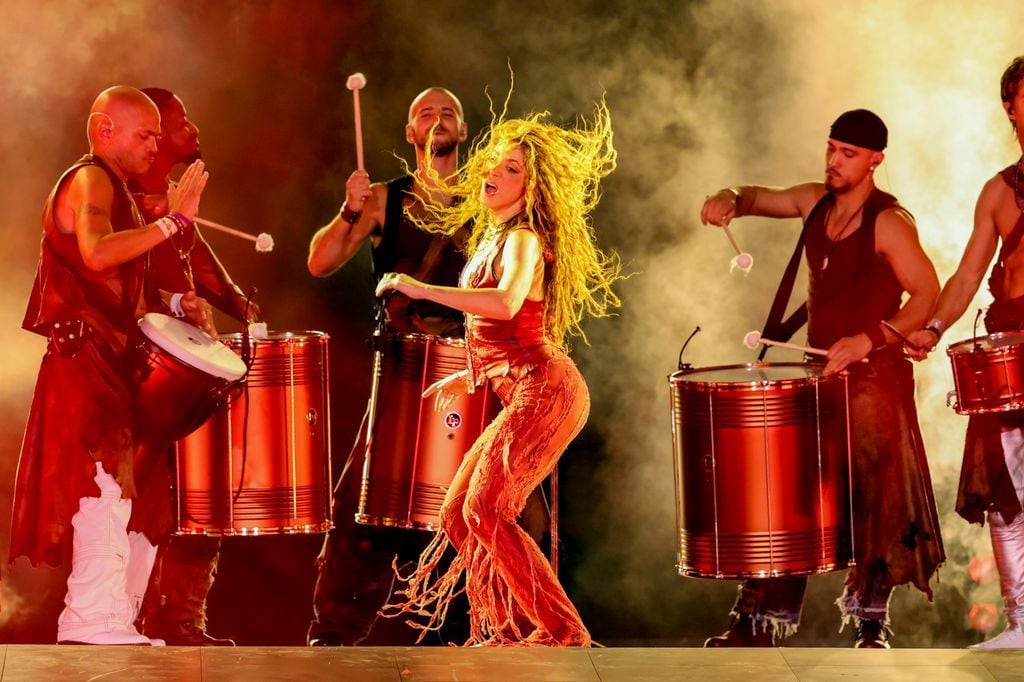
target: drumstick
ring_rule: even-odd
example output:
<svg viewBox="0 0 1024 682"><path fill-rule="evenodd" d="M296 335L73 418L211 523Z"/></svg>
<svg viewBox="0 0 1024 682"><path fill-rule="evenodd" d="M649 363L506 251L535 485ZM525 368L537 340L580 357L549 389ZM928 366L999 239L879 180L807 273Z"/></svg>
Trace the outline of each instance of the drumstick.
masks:
<svg viewBox="0 0 1024 682"><path fill-rule="evenodd" d="M366 84L366 77L361 73L357 72L349 76L346 83L346 87L352 92L353 98L357 160L357 166L358 170L364 170L363 142L362 137L360 103L359 92Z"/></svg>
<svg viewBox="0 0 1024 682"><path fill-rule="evenodd" d="M889 322L885 320L881 320L881 324L891 331L895 335L905 343L906 345L915 350L919 350L920 346L910 341L908 338Z"/></svg>
<svg viewBox="0 0 1024 682"><path fill-rule="evenodd" d="M267 233L261 233L257 236L202 218L195 217L193 221L198 224L220 231L224 233L250 241L255 242L255 247L258 252L268 252L273 250L274 246L274 242L272 236Z"/></svg>
<svg viewBox="0 0 1024 682"><path fill-rule="evenodd" d="M751 331L744 336L744 344L751 349L755 348L760 344L785 348L796 350L811 354L826 356L828 351L821 349L784 342L781 342L762 338L761 333L757 331Z"/></svg>

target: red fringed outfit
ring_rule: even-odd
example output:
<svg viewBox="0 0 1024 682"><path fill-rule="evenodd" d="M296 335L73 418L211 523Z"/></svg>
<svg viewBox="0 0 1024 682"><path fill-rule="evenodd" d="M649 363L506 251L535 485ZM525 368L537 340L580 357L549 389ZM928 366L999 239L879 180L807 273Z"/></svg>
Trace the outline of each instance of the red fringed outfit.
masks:
<svg viewBox="0 0 1024 682"><path fill-rule="evenodd" d="M464 588L470 604L470 638L467 644L516 645L589 646L591 637L540 549L515 522L530 492L552 471L562 453L585 424L590 404L586 384L572 360L545 335L543 302L526 300L518 313L508 322L466 315L466 333L471 376L474 384L490 380L505 407L466 454L441 511L442 529L424 552L416 572L407 579L406 603L387 607L391 615L406 613L428 616L428 623L412 625L427 630L440 627L452 598ZM483 263L463 274L463 287L488 288L498 285L492 265L500 259L500 243ZM449 545L455 548L458 554L441 576L434 573Z"/></svg>

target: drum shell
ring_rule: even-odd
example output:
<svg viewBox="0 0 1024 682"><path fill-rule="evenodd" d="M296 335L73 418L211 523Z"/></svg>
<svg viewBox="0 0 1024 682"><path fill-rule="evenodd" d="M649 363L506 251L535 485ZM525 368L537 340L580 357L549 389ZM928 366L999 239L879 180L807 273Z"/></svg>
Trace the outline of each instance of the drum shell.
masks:
<svg viewBox="0 0 1024 682"><path fill-rule="evenodd" d="M670 377L677 501L678 569L681 575L718 578L744 578L810 574L846 568L852 560L849 442L845 375L767 382L688 382L683 371ZM712 368L708 370L788 366L782 363Z"/></svg>
<svg viewBox="0 0 1024 682"><path fill-rule="evenodd" d="M143 439L164 444L192 433L209 418L217 408L225 392L236 383L210 375L174 357L143 336L136 347L132 382L136 412L137 431Z"/></svg>
<svg viewBox="0 0 1024 682"><path fill-rule="evenodd" d="M498 398L487 387L477 387L473 393L459 397L441 414L434 409L434 397L421 398L423 391L436 381L466 368L466 350L463 340L417 334L386 334L378 340L379 347L375 359L371 437L368 443L356 521L361 524L436 531L440 526L439 513L445 494L464 456L501 407Z"/></svg>
<svg viewBox="0 0 1024 682"><path fill-rule="evenodd" d="M952 365L957 400L954 409L959 414L966 415L992 413L1024 409L1024 334L1014 332L995 334L952 344L947 349Z"/></svg>
<svg viewBox="0 0 1024 682"><path fill-rule="evenodd" d="M178 534L243 535L323 532L331 528L331 496L328 334L308 332L271 333L267 339L255 341L253 359L244 389L232 391L212 417L199 430L177 443ZM230 334L220 339L241 356L242 335Z"/></svg>

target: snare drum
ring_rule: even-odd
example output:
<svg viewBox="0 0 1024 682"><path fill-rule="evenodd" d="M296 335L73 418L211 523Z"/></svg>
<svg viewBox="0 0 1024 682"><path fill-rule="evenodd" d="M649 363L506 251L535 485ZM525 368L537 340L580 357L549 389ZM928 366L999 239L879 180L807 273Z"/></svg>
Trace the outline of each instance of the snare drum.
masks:
<svg viewBox="0 0 1024 682"><path fill-rule="evenodd" d="M430 530L440 528L439 512L447 490L465 454L501 408L498 398L487 387L477 387L476 392L457 398L443 413L434 410L434 397L420 398L423 391L436 381L467 367L464 340L417 334L385 334L379 340L380 346L375 358L374 382L371 397L371 420L356 522L368 525Z"/></svg>
<svg viewBox="0 0 1024 682"><path fill-rule="evenodd" d="M957 413L966 415L1017 410L1024 409L1024 332L1004 332L966 340L949 345L947 351L952 363L955 389L949 396Z"/></svg>
<svg viewBox="0 0 1024 682"><path fill-rule="evenodd" d="M133 383L140 435L144 438L168 442L186 435L201 425L214 410L220 397L245 375L246 367L239 357L227 347L193 325L160 313L147 313L137 322L142 335L134 371Z"/></svg>
<svg viewBox="0 0 1024 682"><path fill-rule="evenodd" d="M852 564L850 450L845 373L824 376L820 366L791 363L757 363L678 371L670 377L678 528L678 571L685 576L721 578L770 577L816 573L842 569Z"/></svg>
<svg viewBox="0 0 1024 682"><path fill-rule="evenodd" d="M178 534L244 535L327 532L331 527L330 419L328 393L328 335L318 331L270 333L266 339L253 340L252 362L244 389L233 391L205 425L176 445L178 514ZM240 355L243 349L241 334L223 335L223 342Z"/></svg>

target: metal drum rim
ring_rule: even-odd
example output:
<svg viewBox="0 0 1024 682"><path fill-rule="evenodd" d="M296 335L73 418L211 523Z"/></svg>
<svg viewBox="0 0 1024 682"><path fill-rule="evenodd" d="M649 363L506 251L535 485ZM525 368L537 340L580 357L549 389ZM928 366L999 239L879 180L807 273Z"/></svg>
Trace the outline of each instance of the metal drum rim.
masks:
<svg viewBox="0 0 1024 682"><path fill-rule="evenodd" d="M256 344L260 343L278 345L301 344L313 341L328 341L330 337L328 333L322 331L312 330L288 331L289 330L277 331L268 331L266 338L256 338L250 334L250 341ZM222 342L233 341L242 342L242 337L241 331L223 334L219 337Z"/></svg>
<svg viewBox="0 0 1024 682"><path fill-rule="evenodd" d="M407 340L419 344L428 345L426 344L456 347L465 347L465 342L464 338L439 336L420 333L405 333L387 332L382 335L382 340L398 340L403 341Z"/></svg>
<svg viewBox="0 0 1024 682"><path fill-rule="evenodd" d="M1015 347L1010 345L994 348L975 348L974 343L987 339L1001 339L1015 336L1022 337L1020 342L1024 343L1024 331L1010 331L1008 332L997 332L985 335L973 337L955 342L947 346L946 351L948 356L952 358L956 355L964 354L981 353L986 355L997 356L1011 350ZM956 348L959 346L966 346L963 348Z"/></svg>
<svg viewBox="0 0 1024 682"><path fill-rule="evenodd" d="M760 388L767 385L776 387L814 385L823 381L827 381L847 375L847 370L828 375L822 374L815 376L770 380L732 381L695 381L689 382L682 380L685 376L699 372L744 369L753 370L761 368L798 367L817 367L824 368L824 364L814 363L786 362L777 363L754 362L740 364L699 367L683 370L678 370L669 375L668 379L671 386L677 387L685 385L713 389L725 389L729 387L741 390L745 388Z"/></svg>

